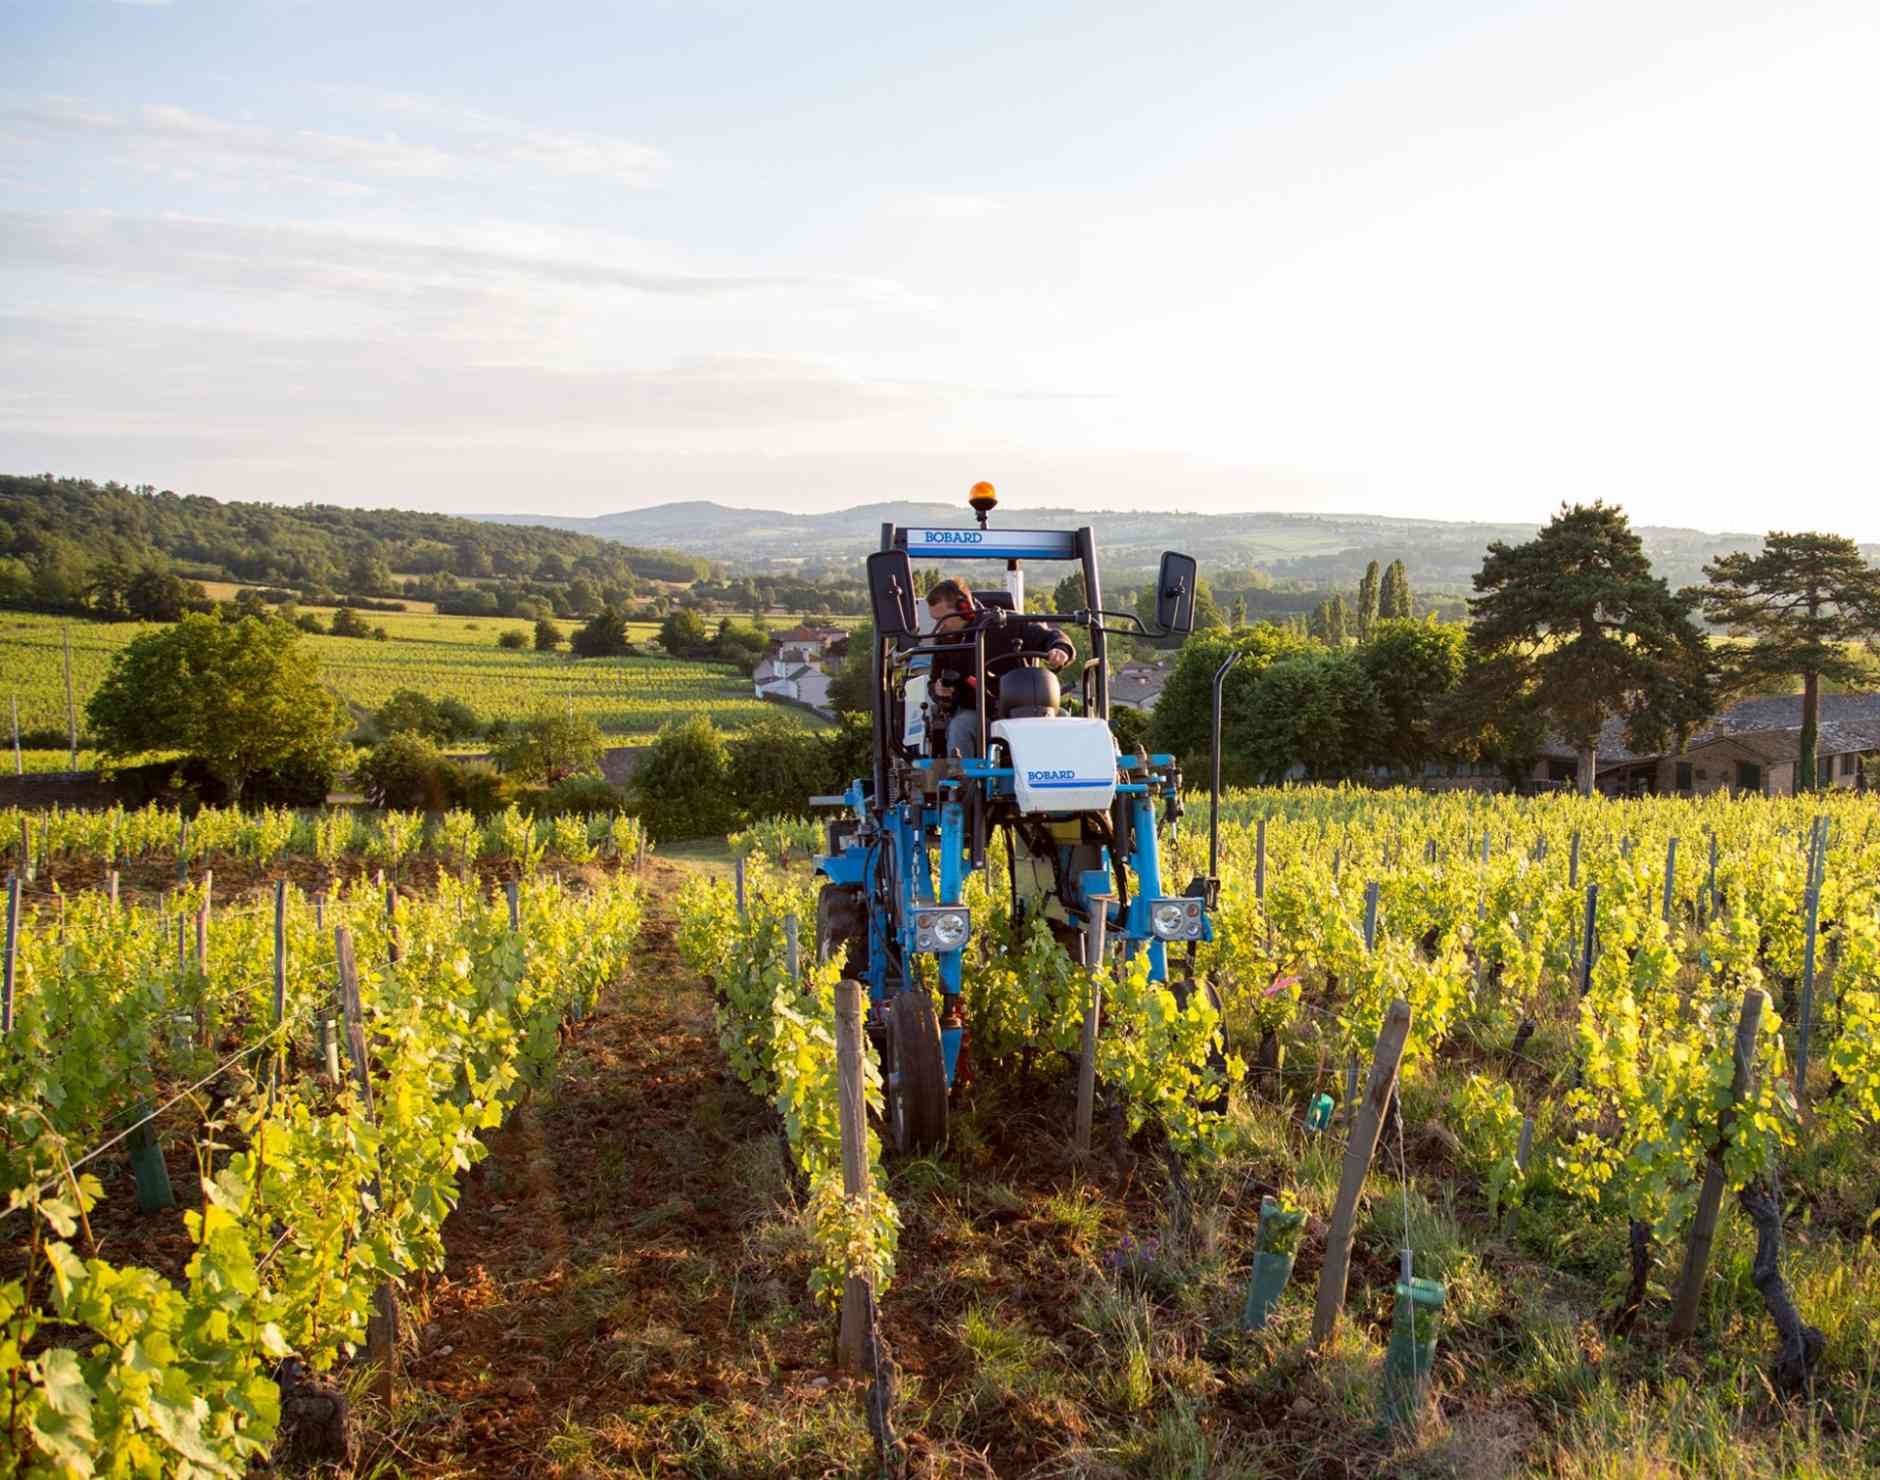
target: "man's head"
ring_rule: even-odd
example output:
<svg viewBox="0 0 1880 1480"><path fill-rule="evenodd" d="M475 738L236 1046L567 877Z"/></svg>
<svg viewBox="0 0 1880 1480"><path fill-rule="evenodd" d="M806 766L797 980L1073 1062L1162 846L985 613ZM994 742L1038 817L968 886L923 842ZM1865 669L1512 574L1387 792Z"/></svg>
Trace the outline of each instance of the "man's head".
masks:
<svg viewBox="0 0 1880 1480"><path fill-rule="evenodd" d="M929 611L937 629L950 617L967 617L976 609L969 590L958 581L947 579L937 583L928 590L927 599ZM959 623L947 623L952 627Z"/></svg>

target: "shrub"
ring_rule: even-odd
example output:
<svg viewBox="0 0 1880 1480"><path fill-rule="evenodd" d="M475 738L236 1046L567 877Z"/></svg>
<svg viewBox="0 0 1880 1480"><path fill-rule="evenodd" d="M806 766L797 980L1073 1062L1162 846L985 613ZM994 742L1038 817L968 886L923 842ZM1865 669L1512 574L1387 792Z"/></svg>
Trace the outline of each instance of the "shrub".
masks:
<svg viewBox="0 0 1880 1480"><path fill-rule="evenodd" d="M545 617L536 621L533 637L533 645L537 652L552 652L559 648L565 640L564 635L554 622Z"/></svg>
<svg viewBox="0 0 1880 1480"><path fill-rule="evenodd" d="M629 802L625 791L598 776L569 778L528 796L523 803L533 816L542 817L570 814L619 814L628 811Z"/></svg>
<svg viewBox="0 0 1880 1480"><path fill-rule="evenodd" d="M738 806L730 785L730 754L723 738L707 717L701 715L665 728L637 767L628 787L635 809L656 843L692 837L727 835L737 824Z"/></svg>
<svg viewBox="0 0 1880 1480"><path fill-rule="evenodd" d="M498 635L497 644L501 649L520 650L528 648L530 644L530 634L522 629L508 629Z"/></svg>
<svg viewBox="0 0 1880 1480"><path fill-rule="evenodd" d="M453 805L455 789L452 764L427 736L413 731L401 731L375 746L355 774L355 782L371 806L423 811L442 810Z"/></svg>
<svg viewBox="0 0 1880 1480"><path fill-rule="evenodd" d="M727 783L744 820L805 813L810 795L839 793L852 778L840 733L818 733L781 716L760 719L730 744Z"/></svg>
<svg viewBox="0 0 1880 1480"><path fill-rule="evenodd" d="M481 816L502 812L513 802L512 790L507 779L488 760L451 763L449 776L454 806Z"/></svg>
<svg viewBox="0 0 1880 1480"><path fill-rule="evenodd" d="M342 607L335 611L330 623L330 634L337 637L367 638L373 635L373 629L357 611L350 607Z"/></svg>

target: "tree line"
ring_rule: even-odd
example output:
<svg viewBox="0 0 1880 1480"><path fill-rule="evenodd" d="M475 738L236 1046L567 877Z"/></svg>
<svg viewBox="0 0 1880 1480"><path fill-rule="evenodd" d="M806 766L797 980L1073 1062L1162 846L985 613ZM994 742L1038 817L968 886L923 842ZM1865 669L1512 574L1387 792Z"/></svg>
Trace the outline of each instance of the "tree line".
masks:
<svg viewBox="0 0 1880 1480"><path fill-rule="evenodd" d="M466 583L492 581L549 594L584 582L595 596L588 610L598 610L609 594L624 601L654 582L692 582L715 575L711 561L673 551L639 549L572 532L409 511L229 502L157 489L49 475L0 475L0 603L113 616L110 589L99 584L115 568L134 576L152 570L194 580L214 579L285 588L321 605L340 595L481 601L466 594Z"/></svg>
<svg viewBox="0 0 1880 1480"><path fill-rule="evenodd" d="M1706 584L1675 591L1656 574L1623 510L1597 502L1564 507L1531 542L1492 542L1474 584L1467 625L1404 618L1408 584L1370 565L1354 612L1335 600L1305 632L1268 623L1203 630L1184 647L1155 709L1150 738L1157 748L1197 760L1208 748L1212 674L1231 648L1243 653L1223 692L1226 773L1241 781L1275 781L1299 769L1315 780L1337 780L1382 767L1417 774L1429 763L1493 764L1515 780L1529 773L1546 745L1563 742L1579 754L1579 787L1592 791L1601 731L1617 719L1630 749L1645 754L1679 747L1735 697L1793 683L1803 692L1796 788L1815 787L1822 684L1870 685L1880 681L1880 576L1850 539L1829 534L1770 532L1758 552L1729 553L1705 565Z"/></svg>

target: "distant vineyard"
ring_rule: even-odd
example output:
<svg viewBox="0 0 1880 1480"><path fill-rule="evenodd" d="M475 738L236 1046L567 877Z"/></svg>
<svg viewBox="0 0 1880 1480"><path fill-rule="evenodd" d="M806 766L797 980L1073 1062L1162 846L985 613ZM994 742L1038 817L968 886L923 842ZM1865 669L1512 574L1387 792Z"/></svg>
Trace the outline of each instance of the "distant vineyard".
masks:
<svg viewBox="0 0 1880 1480"><path fill-rule="evenodd" d="M434 698L457 698L486 718L526 714L541 704L568 705L613 737L649 737L675 715L706 714L722 730L737 731L771 710L754 696L748 680L724 666L654 657L575 661L563 656L497 648L494 638L506 627L529 625L508 619L436 618L411 615L372 619L397 634L392 642L326 637L307 637L320 658L326 682L345 702L363 709L377 708L398 688L416 688ZM0 705L17 696L22 731L65 733L66 714L61 620L45 616L0 614ZM138 624L93 624L69 623L75 689L82 730L84 700L103 679L112 655L146 628Z"/></svg>

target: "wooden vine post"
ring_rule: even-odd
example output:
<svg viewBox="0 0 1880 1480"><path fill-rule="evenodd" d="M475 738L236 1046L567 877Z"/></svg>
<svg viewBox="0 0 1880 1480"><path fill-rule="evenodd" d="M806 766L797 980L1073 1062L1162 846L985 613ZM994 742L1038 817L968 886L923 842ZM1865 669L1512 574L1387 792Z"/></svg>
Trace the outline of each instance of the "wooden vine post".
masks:
<svg viewBox="0 0 1880 1480"><path fill-rule="evenodd" d="M334 930L340 1001L348 1049L365 1116L369 1122L376 1125L376 1110L371 1086L355 955L350 929L342 924ZM374 1313L367 1320L367 1346L369 1359L377 1365L376 1391L389 1403L395 1379L395 1348L398 1316L396 1292L388 1281L376 1292ZM371 1209L382 1205L380 1179L376 1171L361 1190Z"/></svg>
<svg viewBox="0 0 1880 1480"><path fill-rule="evenodd" d="M1816 981L1820 900L1825 862L1825 818L1817 818L1811 844L1808 875L1805 890L1805 919L1804 952L1795 1072L1795 1091L1799 1110L1806 1114L1808 1106L1807 1078Z"/></svg>
<svg viewBox="0 0 1880 1480"><path fill-rule="evenodd" d="M17 696L13 695L11 700L12 738L16 776L24 776L23 761L18 720L18 705Z"/></svg>
<svg viewBox="0 0 1880 1480"><path fill-rule="evenodd" d="M3 968L3 976L0 980L0 1036L11 1034L13 1024L16 982L21 881L15 874L8 879Z"/></svg>
<svg viewBox="0 0 1880 1480"><path fill-rule="evenodd" d="M280 879L275 882L273 986L273 1010L275 1031L280 1032L286 1016L286 879ZM276 1046L269 1088L269 1105L272 1110L283 1082L287 1049L284 1041Z"/></svg>
<svg viewBox="0 0 1880 1480"><path fill-rule="evenodd" d="M1396 998L1385 1012L1365 1093L1350 1127L1339 1189L1329 1231L1315 1309L1311 1345L1320 1348L1332 1334L1346 1296L1358 1201L1381 1133L1386 1106L1392 1095L1411 1025L1411 1009L1406 1001Z"/></svg>
<svg viewBox="0 0 1880 1480"><path fill-rule="evenodd" d="M1688 1339L1695 1331L1704 1281L1715 1236L1725 1178L1722 1157L1734 1124L1737 1105L1748 1089L1754 1062L1755 1045L1766 998L1759 988L1749 988L1743 998L1735 1040L1733 1073L1729 1101L1720 1113L1717 1140L1709 1152L1669 1328L1672 1339Z"/></svg>
<svg viewBox="0 0 1880 1480"><path fill-rule="evenodd" d="M851 1200L869 1193L861 984L845 978L836 987L836 1039L843 1192ZM870 1287L867 1279L851 1272L846 1278L842 1292L836 1356L839 1371L858 1374L864 1372Z"/></svg>
<svg viewBox="0 0 1880 1480"><path fill-rule="evenodd" d="M1089 897L1090 916L1083 942L1089 997L1084 1016L1079 1064L1073 1146L1079 1155L1089 1153L1094 1109L1094 1097L1108 908L1112 896L1096 895Z"/></svg>

